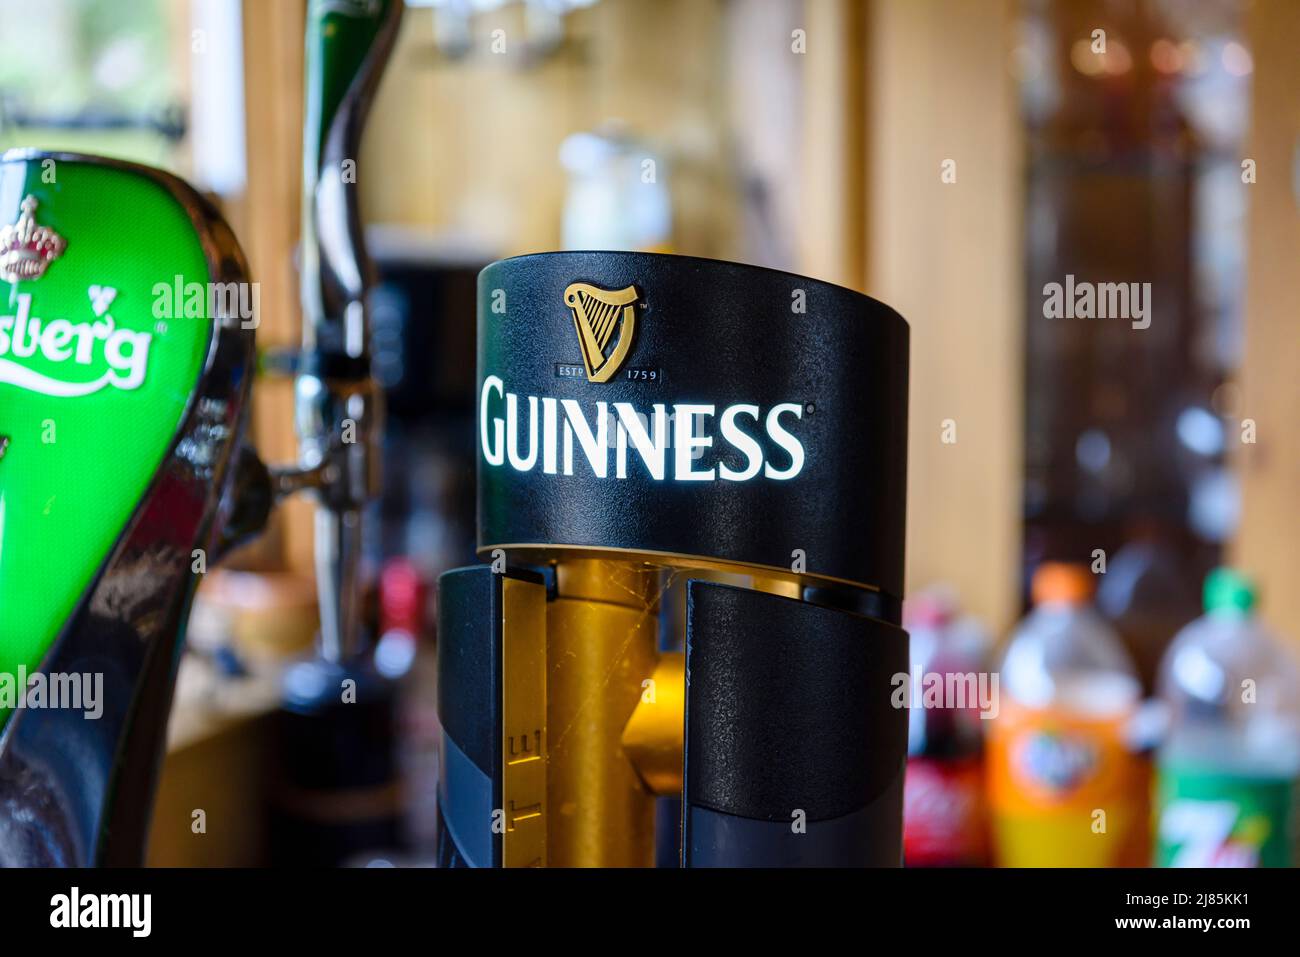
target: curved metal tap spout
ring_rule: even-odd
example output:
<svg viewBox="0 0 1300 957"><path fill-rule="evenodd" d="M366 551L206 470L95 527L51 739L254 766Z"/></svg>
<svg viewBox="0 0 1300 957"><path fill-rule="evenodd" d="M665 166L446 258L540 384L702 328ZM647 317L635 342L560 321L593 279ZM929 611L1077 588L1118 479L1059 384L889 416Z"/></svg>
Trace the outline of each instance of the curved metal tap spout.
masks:
<svg viewBox="0 0 1300 957"><path fill-rule="evenodd" d="M321 655L332 661L342 661L360 649L359 582L363 508L379 489L378 441L382 422L382 396L371 377L366 294L372 283L372 266L365 248L358 203L357 156L369 107L395 40L402 12L402 0L311 0L306 35L306 114L304 145L301 272L300 285L303 322L303 358L296 386L296 418L302 469L312 472L319 505L315 526L317 579L321 608Z"/></svg>

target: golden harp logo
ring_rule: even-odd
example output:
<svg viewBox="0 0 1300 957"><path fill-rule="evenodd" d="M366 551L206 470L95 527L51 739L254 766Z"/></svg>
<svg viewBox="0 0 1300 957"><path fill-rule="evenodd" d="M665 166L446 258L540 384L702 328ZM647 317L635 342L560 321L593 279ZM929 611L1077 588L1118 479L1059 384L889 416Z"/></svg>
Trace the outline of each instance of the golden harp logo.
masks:
<svg viewBox="0 0 1300 957"><path fill-rule="evenodd" d="M564 303L571 309L589 382L606 383L618 372L630 352L635 331L635 310L638 294L634 285L618 290L608 290L586 283L577 282L569 285L564 292Z"/></svg>

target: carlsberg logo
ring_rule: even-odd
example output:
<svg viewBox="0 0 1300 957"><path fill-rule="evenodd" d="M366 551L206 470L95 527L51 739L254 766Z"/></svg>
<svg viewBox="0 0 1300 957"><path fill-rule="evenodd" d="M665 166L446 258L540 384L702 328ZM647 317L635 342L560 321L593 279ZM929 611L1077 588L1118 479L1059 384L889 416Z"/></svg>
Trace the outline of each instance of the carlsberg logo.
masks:
<svg viewBox="0 0 1300 957"><path fill-rule="evenodd" d="M91 287L90 296L96 319L76 324L64 318L44 319L32 315L31 294L18 294L16 312L11 315L0 315L0 382L49 396L72 397L89 395L109 387L130 391L139 388L144 381L152 335L119 327L107 310L117 292L111 288ZM57 366L57 371L41 370L51 364Z"/></svg>

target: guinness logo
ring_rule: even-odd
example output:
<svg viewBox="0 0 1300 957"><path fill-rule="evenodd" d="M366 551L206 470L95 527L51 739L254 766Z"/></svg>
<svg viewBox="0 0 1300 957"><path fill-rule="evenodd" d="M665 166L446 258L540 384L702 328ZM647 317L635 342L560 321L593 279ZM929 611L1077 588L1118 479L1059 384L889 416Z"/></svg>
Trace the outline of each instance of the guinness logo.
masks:
<svg viewBox="0 0 1300 957"><path fill-rule="evenodd" d="M571 309L588 380L594 383L606 383L618 372L630 352L635 331L635 304L639 296L634 285L618 290L606 290L587 283L576 282L569 285L564 292L564 303Z"/></svg>

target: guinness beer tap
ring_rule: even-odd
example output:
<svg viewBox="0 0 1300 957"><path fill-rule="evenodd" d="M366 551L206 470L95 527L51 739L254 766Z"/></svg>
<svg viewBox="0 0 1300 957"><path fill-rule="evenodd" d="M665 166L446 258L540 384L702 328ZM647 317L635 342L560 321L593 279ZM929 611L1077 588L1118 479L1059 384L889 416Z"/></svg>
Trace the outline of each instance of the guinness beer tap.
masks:
<svg viewBox="0 0 1300 957"><path fill-rule="evenodd" d="M485 564L447 572L439 582L439 708L444 734L440 788L441 862L448 866L649 866L654 860L656 797L681 798L680 861L685 866L899 865L907 712L892 705L893 677L907 672L907 637L899 626L903 581L908 329L900 315L868 297L813 279L739 264L643 253L593 252L525 256L492 264L480 274L478 296L478 547ZM687 581L685 652L660 650L658 605L664 581Z"/></svg>

